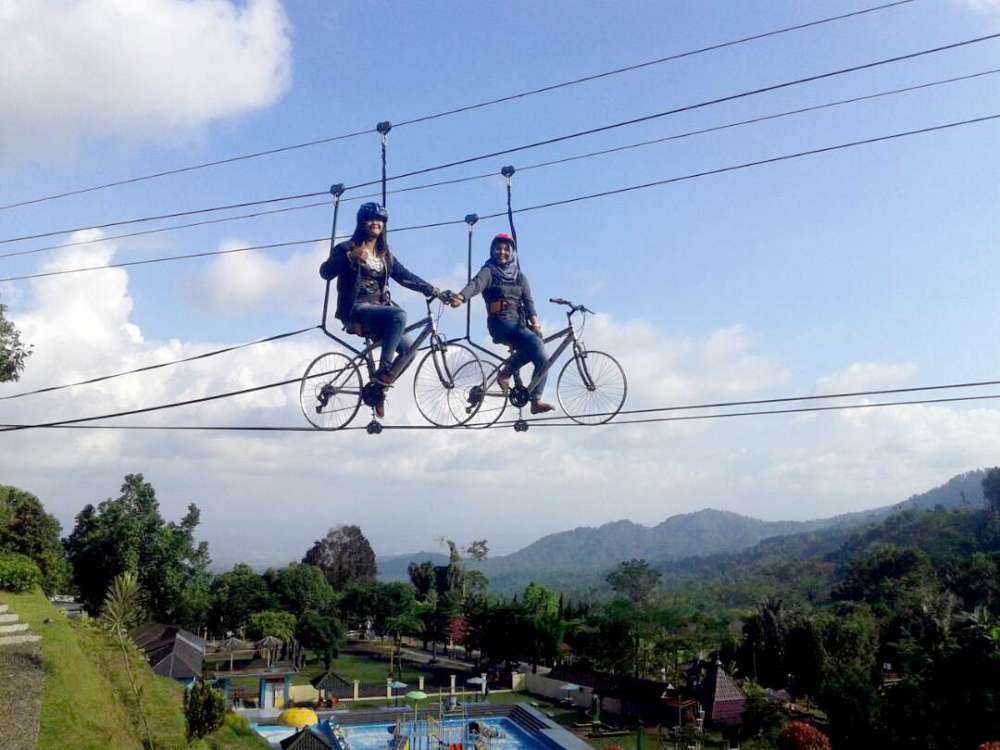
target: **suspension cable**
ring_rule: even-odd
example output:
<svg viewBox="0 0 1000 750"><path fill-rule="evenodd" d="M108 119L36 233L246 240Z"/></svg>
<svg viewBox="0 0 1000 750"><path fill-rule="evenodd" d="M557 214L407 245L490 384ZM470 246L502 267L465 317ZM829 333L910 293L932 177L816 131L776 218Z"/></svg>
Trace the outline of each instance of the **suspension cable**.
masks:
<svg viewBox="0 0 1000 750"><path fill-rule="evenodd" d="M792 80L672 109L534 142L461 159L387 177L387 182L419 175L499 156L553 144L657 119L714 105L864 70L1000 38L1000 32L950 44ZM323 192L311 192L190 210L57 230L9 238L0 239L0 244L36 239L90 229L101 229L130 224L274 203L307 198L318 197ZM380 180L373 180L347 186L348 191L379 184Z"/></svg>
<svg viewBox="0 0 1000 750"><path fill-rule="evenodd" d="M1000 73L1000 68L994 68L970 74L927 82L819 104L683 132L656 138L517 167L518 171L529 171L668 142L685 138L783 118L791 116L884 97L975 79ZM0 254L0 259L34 254L46 251L172 231L307 209L328 206L328 200L293 206L194 222L92 239L83 240ZM492 178L496 175L493 171L390 190L388 194L410 192ZM380 193L369 193L350 197L344 201L356 201L379 197Z"/></svg>
<svg viewBox="0 0 1000 750"><path fill-rule="evenodd" d="M628 72L796 31L818 26L908 4L914 0L898 0L808 22L784 27L691 50L538 88L402 121L397 126L412 125L540 94ZM25 200L0 206L0 210L15 208L159 178L287 152L353 138L373 132L370 128L342 134L186 166Z"/></svg>
<svg viewBox="0 0 1000 750"><path fill-rule="evenodd" d="M983 123L1000 119L1000 113L958 121L797 152L644 183L587 194L516 209L511 213L521 213L560 206L706 177L835 151L964 126ZM16 281L163 262L244 252L249 250L268 249L324 241L326 237L249 247L172 256L97 266L4 277L0 281ZM465 219L442 221L398 228L393 231L409 231L461 224ZM483 220L505 216L507 212L499 212L478 217Z"/></svg>

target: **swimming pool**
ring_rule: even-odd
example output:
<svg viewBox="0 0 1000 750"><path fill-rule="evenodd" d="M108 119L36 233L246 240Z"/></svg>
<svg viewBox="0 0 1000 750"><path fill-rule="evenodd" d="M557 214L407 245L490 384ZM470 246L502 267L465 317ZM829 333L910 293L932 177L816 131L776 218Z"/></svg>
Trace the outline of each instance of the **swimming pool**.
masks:
<svg viewBox="0 0 1000 750"><path fill-rule="evenodd" d="M529 734L511 719L504 717L477 718L465 720L446 720L443 724L446 744L462 741L463 728L470 720L497 730L498 736L490 738L486 746L487 750L553 750L553 746L543 738ZM386 750L394 724L380 723L343 726L342 729L352 750ZM251 724L252 728L274 747L278 747L281 741L298 731L281 725ZM428 747L425 721L419 721L414 733L412 723L403 721L403 732L416 738L410 745L411 750L437 750L436 738L432 743L434 747Z"/></svg>

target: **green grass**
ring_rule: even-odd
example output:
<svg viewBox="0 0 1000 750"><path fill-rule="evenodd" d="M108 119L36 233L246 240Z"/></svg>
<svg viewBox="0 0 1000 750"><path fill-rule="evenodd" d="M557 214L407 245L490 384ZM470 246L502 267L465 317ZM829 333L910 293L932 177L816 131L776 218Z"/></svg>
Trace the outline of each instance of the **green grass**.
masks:
<svg viewBox="0 0 1000 750"><path fill-rule="evenodd" d="M143 731L128 682L121 649L108 634L89 621L71 622L50 604L40 592L17 594L0 592L0 603L8 604L34 632L42 635L42 661L45 672L43 684L38 748L72 748L76 750L134 750L142 746ZM141 688L142 705L157 747L163 750L183 750L187 747L182 706L183 688L175 681L155 676L135 648L129 648L131 665ZM230 727L222 727L219 744L206 747L230 750L268 747L259 737L236 736Z"/></svg>
<svg viewBox="0 0 1000 750"><path fill-rule="evenodd" d="M353 654L343 653L331 663L331 670L349 683L356 679L363 683L384 683L388 676L389 670L389 662ZM322 674L326 671L321 659L311 663L302 671L293 677L293 685L309 684L312 679ZM416 688L421 672L412 666L404 662L400 679L414 689ZM399 673L399 666L396 662L395 669Z"/></svg>

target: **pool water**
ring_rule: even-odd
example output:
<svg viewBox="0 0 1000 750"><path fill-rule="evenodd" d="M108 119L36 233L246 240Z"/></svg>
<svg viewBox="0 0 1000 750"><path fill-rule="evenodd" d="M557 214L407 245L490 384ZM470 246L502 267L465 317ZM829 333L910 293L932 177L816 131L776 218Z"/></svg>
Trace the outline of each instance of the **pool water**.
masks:
<svg viewBox="0 0 1000 750"><path fill-rule="evenodd" d="M460 720L445 721L443 726L445 743L462 742L463 736L462 728L471 720L498 730L500 736L489 739L486 745L487 750L548 750L549 746L542 741L531 736L510 719L504 718L477 718L464 721ZM350 750L385 750L394 725L390 724L371 725L343 726L343 731L350 745ZM411 740L411 750L437 750L436 740L432 741L432 747L427 747L426 730L424 722L420 722L417 728L415 741ZM404 721L403 728L404 734L410 734L410 725Z"/></svg>

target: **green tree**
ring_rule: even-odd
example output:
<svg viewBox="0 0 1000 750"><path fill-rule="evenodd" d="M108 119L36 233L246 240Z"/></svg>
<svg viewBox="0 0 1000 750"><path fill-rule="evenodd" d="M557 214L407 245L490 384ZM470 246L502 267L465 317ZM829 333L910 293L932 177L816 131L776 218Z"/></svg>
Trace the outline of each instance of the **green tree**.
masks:
<svg viewBox="0 0 1000 750"><path fill-rule="evenodd" d="M333 588L340 591L350 582L374 582L377 571L375 554L360 528L355 525L342 525L330 529L324 538L315 542L305 555L302 562L320 568Z"/></svg>
<svg viewBox="0 0 1000 750"><path fill-rule="evenodd" d="M111 633L120 647L129 685L136 703L136 710L140 717L144 730L146 748L150 750L154 747L151 731L142 704L141 689L138 685L131 665L130 650L129 629L140 623L144 616L139 601L141 592L136 574L130 570L115 577L109 587L101 611L101 622Z"/></svg>
<svg viewBox="0 0 1000 750"><path fill-rule="evenodd" d="M655 589L661 577L660 572L652 569L644 559L633 559L621 562L605 579L614 591L625 596L634 604L640 604L646 601Z"/></svg>
<svg viewBox="0 0 1000 750"><path fill-rule="evenodd" d="M343 630L335 619L328 615L324 615L314 610L306 610L299 618L295 628L295 637L303 647L321 653L326 668L329 669L332 662L337 656L340 642L344 635Z"/></svg>
<svg viewBox="0 0 1000 750"><path fill-rule="evenodd" d="M296 631L297 619L292 613L269 610L252 614L248 619L246 629L247 637L253 640L258 640L271 636L287 642L293 639Z"/></svg>
<svg viewBox="0 0 1000 750"><path fill-rule="evenodd" d="M983 492L987 510L994 514L1000 514L1000 467L994 467L988 470L982 482Z"/></svg>
<svg viewBox="0 0 1000 750"><path fill-rule="evenodd" d="M308 610L313 610L325 614L332 614L337 602L337 596L320 567L309 564L293 564L278 570L270 569L263 575L274 600L274 608L290 612L297 616Z"/></svg>
<svg viewBox="0 0 1000 750"><path fill-rule="evenodd" d="M17 381L24 368L26 359L32 352L32 347L24 344L21 340L19 331L6 316L7 307L0 302L0 383L5 382Z"/></svg>
<svg viewBox="0 0 1000 750"><path fill-rule="evenodd" d="M46 513L40 500L32 494L13 487L0 485L0 553L11 552L22 554L33 560L42 572L43 580L42 586L46 594L65 592L70 587L71 573L60 538L60 525L52 515Z"/></svg>
<svg viewBox="0 0 1000 750"><path fill-rule="evenodd" d="M558 594L547 588L534 582L530 582L523 592L521 599L522 604L528 616L541 617L558 617Z"/></svg>
<svg viewBox="0 0 1000 750"><path fill-rule="evenodd" d="M417 598L422 601L427 599L430 592L434 588L435 579L434 566L432 561L428 560L421 563L410 562L408 566L408 574L411 582L416 592Z"/></svg>
<svg viewBox="0 0 1000 750"><path fill-rule="evenodd" d="M208 627L212 633L224 635L230 632L237 632L254 612L266 610L269 605L270 592L264 579L245 564L237 564L232 571L216 576L211 585L211 602L208 615Z"/></svg>
<svg viewBox="0 0 1000 750"><path fill-rule="evenodd" d="M225 715L225 701L222 693L203 681L198 681L185 691L184 700L184 709L187 731L188 742L209 735L222 726Z"/></svg>
<svg viewBox="0 0 1000 750"><path fill-rule="evenodd" d="M119 498L106 500L96 507L87 504L77 516L75 526L65 544L75 583L88 610L96 611L108 586L115 576L127 571L136 572L141 589L146 593L151 614L155 619L192 628L199 628L207 613L211 580L207 543L194 541L194 532L200 519L197 507L191 504L181 523L165 522L160 513L154 488L140 474L126 475Z"/></svg>

